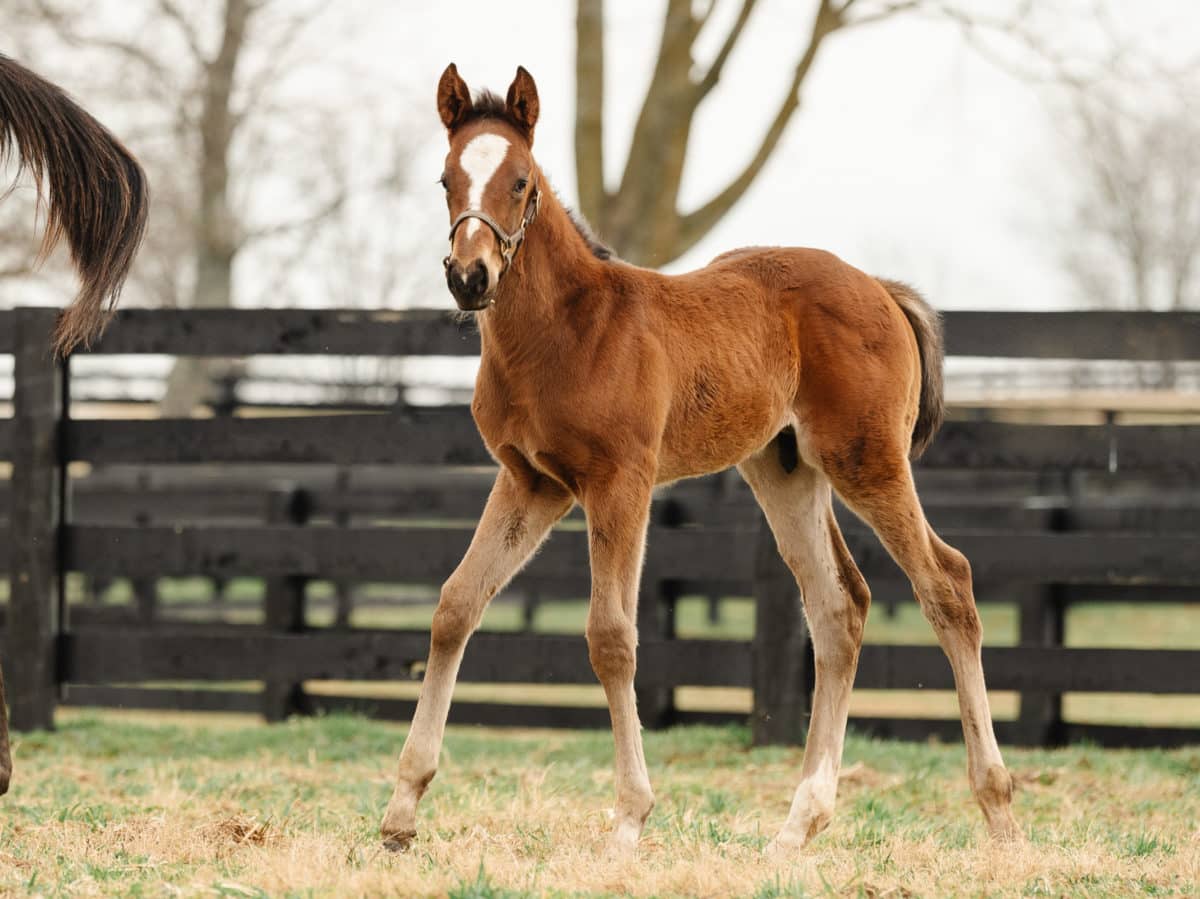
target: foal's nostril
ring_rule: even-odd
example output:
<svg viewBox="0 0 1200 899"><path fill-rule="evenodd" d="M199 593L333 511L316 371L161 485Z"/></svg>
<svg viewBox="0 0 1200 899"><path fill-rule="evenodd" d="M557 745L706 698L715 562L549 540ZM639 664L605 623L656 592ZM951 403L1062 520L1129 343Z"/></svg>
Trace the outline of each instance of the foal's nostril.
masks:
<svg viewBox="0 0 1200 899"><path fill-rule="evenodd" d="M479 308L479 304L489 288L489 273L485 263L477 260L464 266L452 261L446 271L448 287L461 307L465 309Z"/></svg>
<svg viewBox="0 0 1200 899"><path fill-rule="evenodd" d="M476 261L472 266L469 274L464 282L467 289L467 293L473 297L481 296L486 291L488 284L488 272L486 267L482 262Z"/></svg>

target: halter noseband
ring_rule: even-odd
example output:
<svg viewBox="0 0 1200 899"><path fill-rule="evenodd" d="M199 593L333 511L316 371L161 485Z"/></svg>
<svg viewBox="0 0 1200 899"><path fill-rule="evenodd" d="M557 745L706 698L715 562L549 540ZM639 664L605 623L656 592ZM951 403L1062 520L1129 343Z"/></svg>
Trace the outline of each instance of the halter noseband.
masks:
<svg viewBox="0 0 1200 899"><path fill-rule="evenodd" d="M500 277L506 272L525 237L526 230L536 217L539 209L540 193L535 185L526 204L520 227L511 234L507 233L491 216L481 209L468 209L459 214L454 221L449 232L449 240L452 246L458 227L468 219L477 219L489 227L495 235L499 243L503 260ZM444 267L448 269L450 264L450 256L446 256L443 261Z"/></svg>

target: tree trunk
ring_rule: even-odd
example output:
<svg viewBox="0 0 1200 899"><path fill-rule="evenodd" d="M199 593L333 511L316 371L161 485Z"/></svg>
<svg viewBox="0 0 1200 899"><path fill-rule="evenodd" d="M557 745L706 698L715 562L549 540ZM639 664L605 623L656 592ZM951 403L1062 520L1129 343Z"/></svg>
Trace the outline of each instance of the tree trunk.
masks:
<svg viewBox="0 0 1200 899"><path fill-rule="evenodd" d="M604 179L603 116L604 81L603 0L579 0L576 19L576 85L575 152L580 210L589 221L599 225L607 203L607 191Z"/></svg>
<svg viewBox="0 0 1200 899"><path fill-rule="evenodd" d="M677 256L674 251L679 223L677 204L690 131L699 94L691 80L692 46L701 24L692 15L690 0L669 0L655 71L636 125L624 174L618 192L609 197L598 226L604 238L613 242L621 255L637 265L663 265Z"/></svg>
<svg viewBox="0 0 1200 899"><path fill-rule="evenodd" d="M196 309L230 308L232 304L232 277L238 242L232 213L229 206L229 153L235 130L235 118L231 103L238 63L244 45L251 8L249 0L226 0L222 41L217 57L205 65L202 108L200 122L201 153L197 175L200 201L194 236L195 243L196 275L191 304ZM160 413L166 417L187 417L199 403L213 399L213 379L231 374L232 364L226 360L185 357L177 360L168 378Z"/></svg>

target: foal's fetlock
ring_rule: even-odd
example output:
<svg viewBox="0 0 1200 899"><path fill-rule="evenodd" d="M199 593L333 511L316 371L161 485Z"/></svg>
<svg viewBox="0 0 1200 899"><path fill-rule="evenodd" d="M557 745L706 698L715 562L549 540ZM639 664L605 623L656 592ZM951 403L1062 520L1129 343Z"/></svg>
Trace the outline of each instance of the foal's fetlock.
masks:
<svg viewBox="0 0 1200 899"><path fill-rule="evenodd" d="M416 814L417 806L434 775L432 772L412 783L402 780L398 783L385 813L380 830L385 847L394 851L402 851L409 847L416 835Z"/></svg>
<svg viewBox="0 0 1200 899"><path fill-rule="evenodd" d="M837 767L826 764L820 767L816 773L800 783L794 797L788 818L780 832L768 847L768 851L774 854L792 852L802 848L829 825L835 811L837 783Z"/></svg>
<svg viewBox="0 0 1200 899"><path fill-rule="evenodd" d="M394 798L389 805L380 828L380 832L385 848L394 851L407 850L416 836L415 818L416 802L411 803L411 807L398 806Z"/></svg>
<svg viewBox="0 0 1200 899"><path fill-rule="evenodd" d="M975 785L974 792L982 810L992 839L1001 842L1020 842L1024 838L1012 812L1013 781L1010 774L1003 765L992 765L987 770L981 783Z"/></svg>
<svg viewBox="0 0 1200 899"><path fill-rule="evenodd" d="M768 854L782 856L796 852L808 845L818 834L827 828L833 817L833 809L831 807L814 812L811 816L794 823L790 819L767 847Z"/></svg>
<svg viewBox="0 0 1200 899"><path fill-rule="evenodd" d="M610 856L623 857L635 851L646 822L654 806L655 802L652 794L648 793L631 801L619 802L615 811L615 820L613 830L608 841L608 852Z"/></svg>

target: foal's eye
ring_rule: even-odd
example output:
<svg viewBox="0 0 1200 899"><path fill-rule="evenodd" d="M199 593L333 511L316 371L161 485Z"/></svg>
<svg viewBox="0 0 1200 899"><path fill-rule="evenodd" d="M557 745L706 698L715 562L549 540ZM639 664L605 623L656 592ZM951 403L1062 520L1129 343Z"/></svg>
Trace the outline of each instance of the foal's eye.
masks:
<svg viewBox="0 0 1200 899"><path fill-rule="evenodd" d="M528 182L526 178L520 178L515 182L513 190L515 194L520 194L524 192L527 186Z"/></svg>

